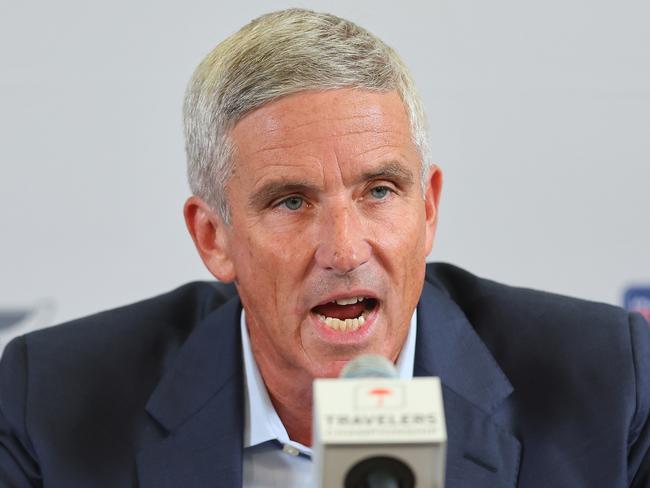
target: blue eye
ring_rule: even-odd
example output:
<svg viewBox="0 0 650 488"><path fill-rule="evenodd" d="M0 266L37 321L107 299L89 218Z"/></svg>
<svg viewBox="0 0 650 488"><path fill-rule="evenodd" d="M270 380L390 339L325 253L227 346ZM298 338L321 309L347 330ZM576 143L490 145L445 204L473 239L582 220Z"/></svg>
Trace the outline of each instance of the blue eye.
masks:
<svg viewBox="0 0 650 488"><path fill-rule="evenodd" d="M281 202L281 205L283 205L288 209L293 211L297 210L301 207L303 203L303 199L301 197L295 196L290 196Z"/></svg>
<svg viewBox="0 0 650 488"><path fill-rule="evenodd" d="M378 199L383 199L388 195L389 191L390 191L388 187L384 186L378 186L373 188L372 188L370 192L373 198Z"/></svg>

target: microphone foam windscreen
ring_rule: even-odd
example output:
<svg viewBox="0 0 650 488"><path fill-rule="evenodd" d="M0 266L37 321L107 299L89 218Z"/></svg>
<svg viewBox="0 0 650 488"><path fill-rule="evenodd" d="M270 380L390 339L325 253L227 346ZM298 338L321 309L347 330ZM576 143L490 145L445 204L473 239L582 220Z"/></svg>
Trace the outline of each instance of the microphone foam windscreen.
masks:
<svg viewBox="0 0 650 488"><path fill-rule="evenodd" d="M340 373L340 378L398 378L398 373L392 362L383 356L372 354L365 354L357 357L347 363Z"/></svg>

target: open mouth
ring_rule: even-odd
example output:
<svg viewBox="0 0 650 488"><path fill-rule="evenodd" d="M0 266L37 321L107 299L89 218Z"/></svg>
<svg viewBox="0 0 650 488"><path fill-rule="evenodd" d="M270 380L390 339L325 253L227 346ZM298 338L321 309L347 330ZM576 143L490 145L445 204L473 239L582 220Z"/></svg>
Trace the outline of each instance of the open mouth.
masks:
<svg viewBox="0 0 650 488"><path fill-rule="evenodd" d="M331 329L344 332L349 331L354 331L363 326L367 318L378 305L378 300L370 297L358 296L338 299L316 306L312 310L325 325Z"/></svg>

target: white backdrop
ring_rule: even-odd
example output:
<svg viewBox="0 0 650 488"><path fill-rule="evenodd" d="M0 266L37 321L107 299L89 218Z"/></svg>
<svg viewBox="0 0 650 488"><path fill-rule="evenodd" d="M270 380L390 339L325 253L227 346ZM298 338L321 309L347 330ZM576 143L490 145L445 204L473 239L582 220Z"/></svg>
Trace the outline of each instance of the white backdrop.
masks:
<svg viewBox="0 0 650 488"><path fill-rule="evenodd" d="M193 248L182 221L181 208L187 194L180 112L184 87L195 65L216 43L262 12L293 5L329 11L355 20L394 46L411 66L428 110L434 158L446 173L438 238L431 259L450 261L494 279L618 304L626 284L650 282L650 35L648 2L552 0L546 2L442 0L409 3L371 0L348 2L226 2L187 0L182 2L42 0L0 3L0 233L0 308L55 303L54 321L61 321L163 292L189 280L209 278Z"/></svg>

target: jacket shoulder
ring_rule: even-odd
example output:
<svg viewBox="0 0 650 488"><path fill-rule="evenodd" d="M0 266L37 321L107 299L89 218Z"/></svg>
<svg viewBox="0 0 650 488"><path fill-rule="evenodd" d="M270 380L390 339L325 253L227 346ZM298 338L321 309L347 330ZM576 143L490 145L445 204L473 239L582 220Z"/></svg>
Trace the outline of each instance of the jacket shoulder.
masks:
<svg viewBox="0 0 650 488"><path fill-rule="evenodd" d="M37 479L40 473L54 473L61 479L71 480L100 468L113 480L107 486L122 486L127 484L135 454L141 440L159 435L158 426L145 415L145 405L164 373L170 369L182 345L202 319L218 308L236 293L233 286L198 282L182 286L166 294L24 335L13 340L6 347L0 366L0 435L7 439L17 463L0 463L0 469L18 473L11 486L27 486L22 480L26 475Z"/></svg>
<svg viewBox="0 0 650 488"><path fill-rule="evenodd" d="M632 319L641 319L616 306L525 288L511 286L478 277L457 267L446 264L436 264L427 266L427 281L440 288L459 306L471 325L509 378L515 382L519 379L530 380L532 374L553 376L556 371L571 371L576 374L589 374L607 364L611 365L612 381L617 381L616 375L625 371L631 374L627 377L634 382L632 362L635 345L631 330Z"/></svg>
<svg viewBox="0 0 650 488"><path fill-rule="evenodd" d="M96 347L107 348L113 342L119 343L128 342L132 344L142 337L148 337L154 334L160 335L161 339L182 343L194 327L201 319L220 306L236 294L234 286L215 282L190 282L166 293L143 300L26 334L25 341L31 352L62 348L82 348L88 351L94 351Z"/></svg>
<svg viewBox="0 0 650 488"><path fill-rule="evenodd" d="M60 392L65 393L76 384L87 392L102 391L102 385L117 384L146 396L173 362L178 351L196 326L208 314L219 307L235 294L234 286L207 282L192 282L161 295L27 334L20 339L23 349L32 390L56 394L57 388L61 388ZM11 350L14 346L11 342L6 349Z"/></svg>
<svg viewBox="0 0 650 488"><path fill-rule="evenodd" d="M29 333L12 341L7 347L7 352L17 347L24 349L25 367L32 383L44 383L30 385L36 390L41 386L44 391L56 389L58 385L67 390L76 382L87 383L90 391L103 384L120 381L125 384L150 383L152 387L176 356L177 352L198 323L206 316L236 294L234 286L219 283L203 282L192 282L161 295L58 325ZM142 391L149 390L143 385L135 387Z"/></svg>
<svg viewBox="0 0 650 488"><path fill-rule="evenodd" d="M534 326L540 322L545 324L544 332L548 333L550 328L569 326L568 334L572 327L589 324L588 327L619 327L621 322L628 323L628 312L616 306L523 287L512 286L479 277L465 270L447 263L435 263L427 265L426 279L435 286L442 289L463 311L480 334L480 325L487 320L491 324L491 328L502 326L508 329L510 325L520 330L528 324Z"/></svg>
<svg viewBox="0 0 650 488"><path fill-rule="evenodd" d="M509 429L528 442L529 458L543 459L546 446L536 442L542 421L546 437L554 439L552 456L563 449L567 457L586 457L584 439L586 435L603 452L628 452L624 462L611 469L612 456L601 458L600 467L610 466L610 474L632 481L631 486L649 486L650 470L650 328L641 316L610 305L524 288L514 287L481 278L449 264L427 265L427 281L441 289L459 306L515 389L508 401L504 421Z"/></svg>

